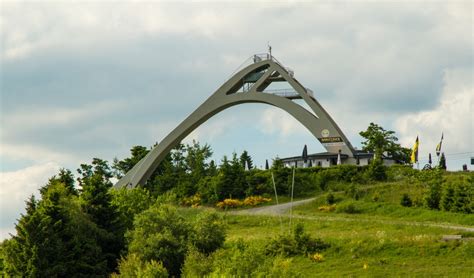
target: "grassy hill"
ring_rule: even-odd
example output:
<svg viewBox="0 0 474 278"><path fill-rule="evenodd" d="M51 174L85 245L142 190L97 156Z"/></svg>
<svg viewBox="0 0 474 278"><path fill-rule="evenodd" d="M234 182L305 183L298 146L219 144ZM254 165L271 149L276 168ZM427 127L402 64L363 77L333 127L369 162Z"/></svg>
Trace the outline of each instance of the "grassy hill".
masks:
<svg viewBox="0 0 474 278"><path fill-rule="evenodd" d="M241 241L260 250L264 250L268 242L282 234L289 233L299 223L303 224L306 230L311 236L319 238L331 246L327 249L320 252L321 260L317 261L310 259L314 254L287 256L278 268L287 268L287 276L314 277L329 277L352 276L356 277L391 276L426 277L440 276L447 277L474 277L474 214L429 209L423 204L429 188L424 177L412 177L404 175L392 178L390 182L373 182L365 184L356 184L349 182L336 182L328 184L328 190L315 192L306 197L316 197L314 201L293 209L293 218L290 224L289 213L279 216L245 215L236 215L229 211L219 211L224 217L228 230L225 248L231 249ZM443 183L469 180L471 175L464 173L443 173ZM406 194L412 201L411 207L401 206L401 199ZM462 240L442 240L447 235L462 235ZM195 214L189 211L185 214Z"/></svg>

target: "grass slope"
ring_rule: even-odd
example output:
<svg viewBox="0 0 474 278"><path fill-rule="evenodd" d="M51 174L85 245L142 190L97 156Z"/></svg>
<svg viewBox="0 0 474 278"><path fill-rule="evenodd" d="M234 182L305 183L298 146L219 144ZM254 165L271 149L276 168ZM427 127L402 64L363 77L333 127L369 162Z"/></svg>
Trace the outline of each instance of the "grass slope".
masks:
<svg viewBox="0 0 474 278"><path fill-rule="evenodd" d="M460 234L465 238L474 237L474 215L430 210L422 207L423 187L412 183L406 179L398 181L357 186L357 201L345 190L333 192L336 202L336 210L331 212L320 212L319 207L326 204L327 192L319 192L313 202L294 208L293 226L297 223L303 223L306 229L311 235L331 244L331 247L322 253L324 260L320 262L315 262L304 256L293 257L290 266L303 277L339 277L343 276L362 277L474 277L474 240L442 241L443 235ZM241 239L252 244L263 246L268 240L291 230L288 215L278 216L238 215L222 211L228 227L227 243L231 244ZM418 207L404 207L400 205L400 198L405 193L409 194ZM350 213L345 213L343 207L353 205L355 210ZM334 188L348 188L350 184L338 184ZM288 201L285 197L281 201Z"/></svg>

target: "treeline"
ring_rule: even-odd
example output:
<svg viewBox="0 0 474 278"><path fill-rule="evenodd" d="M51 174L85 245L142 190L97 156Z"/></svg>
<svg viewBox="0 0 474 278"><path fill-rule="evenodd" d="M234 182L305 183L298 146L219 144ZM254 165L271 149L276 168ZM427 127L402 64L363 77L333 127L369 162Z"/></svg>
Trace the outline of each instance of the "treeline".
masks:
<svg viewBox="0 0 474 278"><path fill-rule="evenodd" d="M421 184L425 189L422 199L414 199L408 194L404 194L400 201L400 205L408 207L415 206L419 207L423 206L429 209L446 211L460 213L474 213L474 175L466 176L451 176L444 174L445 172L439 169L420 171L410 169L404 171L403 175Z"/></svg>
<svg viewBox="0 0 474 278"><path fill-rule="evenodd" d="M279 195L289 195L293 176L291 168L284 167L282 161L277 158L273 159L270 171L255 168L252 157L245 150L240 155L233 153L231 157L224 156L219 164L209 159L212 155L212 150L209 145L201 145L196 142L186 145L180 145L174 149L170 153L154 172L149 180L144 186L154 197L167 193L173 193L179 198L189 197L199 193L203 203L212 204L227 198L243 198L256 195L274 195L274 188L272 177L273 173L276 188ZM360 167L349 165L343 165L327 169L320 167L302 168L296 169L295 182L295 196L307 195L319 191L326 191L329 182L348 182L365 183L371 181L382 181L388 178L387 168L377 159L372 165L364 167ZM131 149L131 157L121 160L115 159L112 166L116 177L120 178L148 153L149 149L142 146L136 146Z"/></svg>

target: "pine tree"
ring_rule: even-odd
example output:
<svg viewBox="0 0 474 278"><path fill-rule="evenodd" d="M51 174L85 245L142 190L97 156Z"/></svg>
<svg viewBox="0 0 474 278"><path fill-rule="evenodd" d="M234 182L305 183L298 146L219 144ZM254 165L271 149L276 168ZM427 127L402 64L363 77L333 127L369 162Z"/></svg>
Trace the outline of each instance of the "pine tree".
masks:
<svg viewBox="0 0 474 278"><path fill-rule="evenodd" d="M441 199L441 209L445 211L451 211L452 207L453 208L455 192L454 185L453 187L452 183L448 183L444 185L442 194Z"/></svg>
<svg viewBox="0 0 474 278"><path fill-rule="evenodd" d="M446 162L445 154L443 153L442 153L439 161L439 165L438 168L444 170L446 170L447 169Z"/></svg>
<svg viewBox="0 0 474 278"><path fill-rule="evenodd" d="M434 209L439 210L440 206L441 192L441 187L443 180L441 173L439 170L435 170L434 172L433 170L433 177L428 181L429 183L429 189L425 196L424 200L425 202L425 206L431 209Z"/></svg>
<svg viewBox="0 0 474 278"><path fill-rule="evenodd" d="M76 196L72 195L63 183L54 182L45 188L42 193L42 199L38 202L32 197L27 201L26 214L21 216L16 226L17 234L10 239L5 246L5 272L11 276L34 277L61 277L84 276L105 276L107 272L105 260L101 260L101 251L96 239L97 228L81 210Z"/></svg>
<svg viewBox="0 0 474 278"><path fill-rule="evenodd" d="M112 177L112 173L106 161L100 159L94 158L91 165L83 164L78 171L82 176L78 180L82 188L82 192L80 196L82 200L82 205L83 209L97 225L100 230L98 236L103 258L107 259L107 269L109 273L115 270L120 253L124 246L124 225L120 220L120 215L117 209L111 202L112 197L108 190L113 186L109 179Z"/></svg>
<svg viewBox="0 0 474 278"><path fill-rule="evenodd" d="M455 185L454 199L454 203L452 209L455 212L470 213L472 212L472 208L471 204L472 200L472 193L469 185L465 182L457 182Z"/></svg>
<svg viewBox="0 0 474 278"><path fill-rule="evenodd" d="M244 150L241 155L240 158L240 162L244 169L249 169L249 170L253 168L253 161L251 157L246 150Z"/></svg>

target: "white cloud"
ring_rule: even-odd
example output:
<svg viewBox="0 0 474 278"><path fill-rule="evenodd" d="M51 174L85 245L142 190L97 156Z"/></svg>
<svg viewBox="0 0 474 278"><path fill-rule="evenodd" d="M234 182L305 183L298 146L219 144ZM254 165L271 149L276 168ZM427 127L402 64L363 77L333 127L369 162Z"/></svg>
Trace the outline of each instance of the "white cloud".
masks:
<svg viewBox="0 0 474 278"><path fill-rule="evenodd" d="M286 112L278 108L273 107L269 107L262 112L259 124L260 129L266 134L275 134L281 137L280 139L297 134L305 134L306 129L294 118Z"/></svg>
<svg viewBox="0 0 474 278"><path fill-rule="evenodd" d="M243 122L247 122L247 118L233 114L232 112L227 112L221 117L216 118L212 118L197 128L188 135L183 141L185 143L190 143L194 140L200 142L207 142L212 141L218 138L231 129L235 128L236 125Z"/></svg>
<svg viewBox="0 0 474 278"><path fill-rule="evenodd" d="M54 149L44 147L36 145L26 144L8 143L0 142L0 157L8 158L8 159L17 161L25 160L29 161L33 161L36 163L45 163L49 161L60 161L63 163L69 163L79 161L76 157L71 154L66 153L54 150Z"/></svg>
<svg viewBox="0 0 474 278"><path fill-rule="evenodd" d="M85 121L99 117L103 117L108 114L118 111L128 105L127 103L117 101L109 100L80 107L65 108L63 107L24 107L6 115L2 115L2 128L10 133L19 128L19 126L22 130L41 127L46 125L51 126L63 126Z"/></svg>
<svg viewBox="0 0 474 278"><path fill-rule="evenodd" d="M38 190L41 186L45 185L50 177L56 174L60 168L60 166L52 161L47 163L28 167L20 170L8 172L0 172L0 226L0 240L9 237L8 233L14 232L13 224L24 210L26 199L33 194L38 196Z"/></svg>
<svg viewBox="0 0 474 278"><path fill-rule="evenodd" d="M397 119L395 125L401 135L400 142L407 146L412 146L417 135L420 137L420 157L426 161L430 151L434 155L435 148L440 139L441 133L444 132L443 151L447 154L448 168L450 165L450 154L465 153L460 162L452 161L457 170L460 163L468 163L468 157L474 155L474 102L473 104L474 92L472 69L459 68L445 71L444 80L444 86L439 104L435 108L425 111L403 115Z"/></svg>

